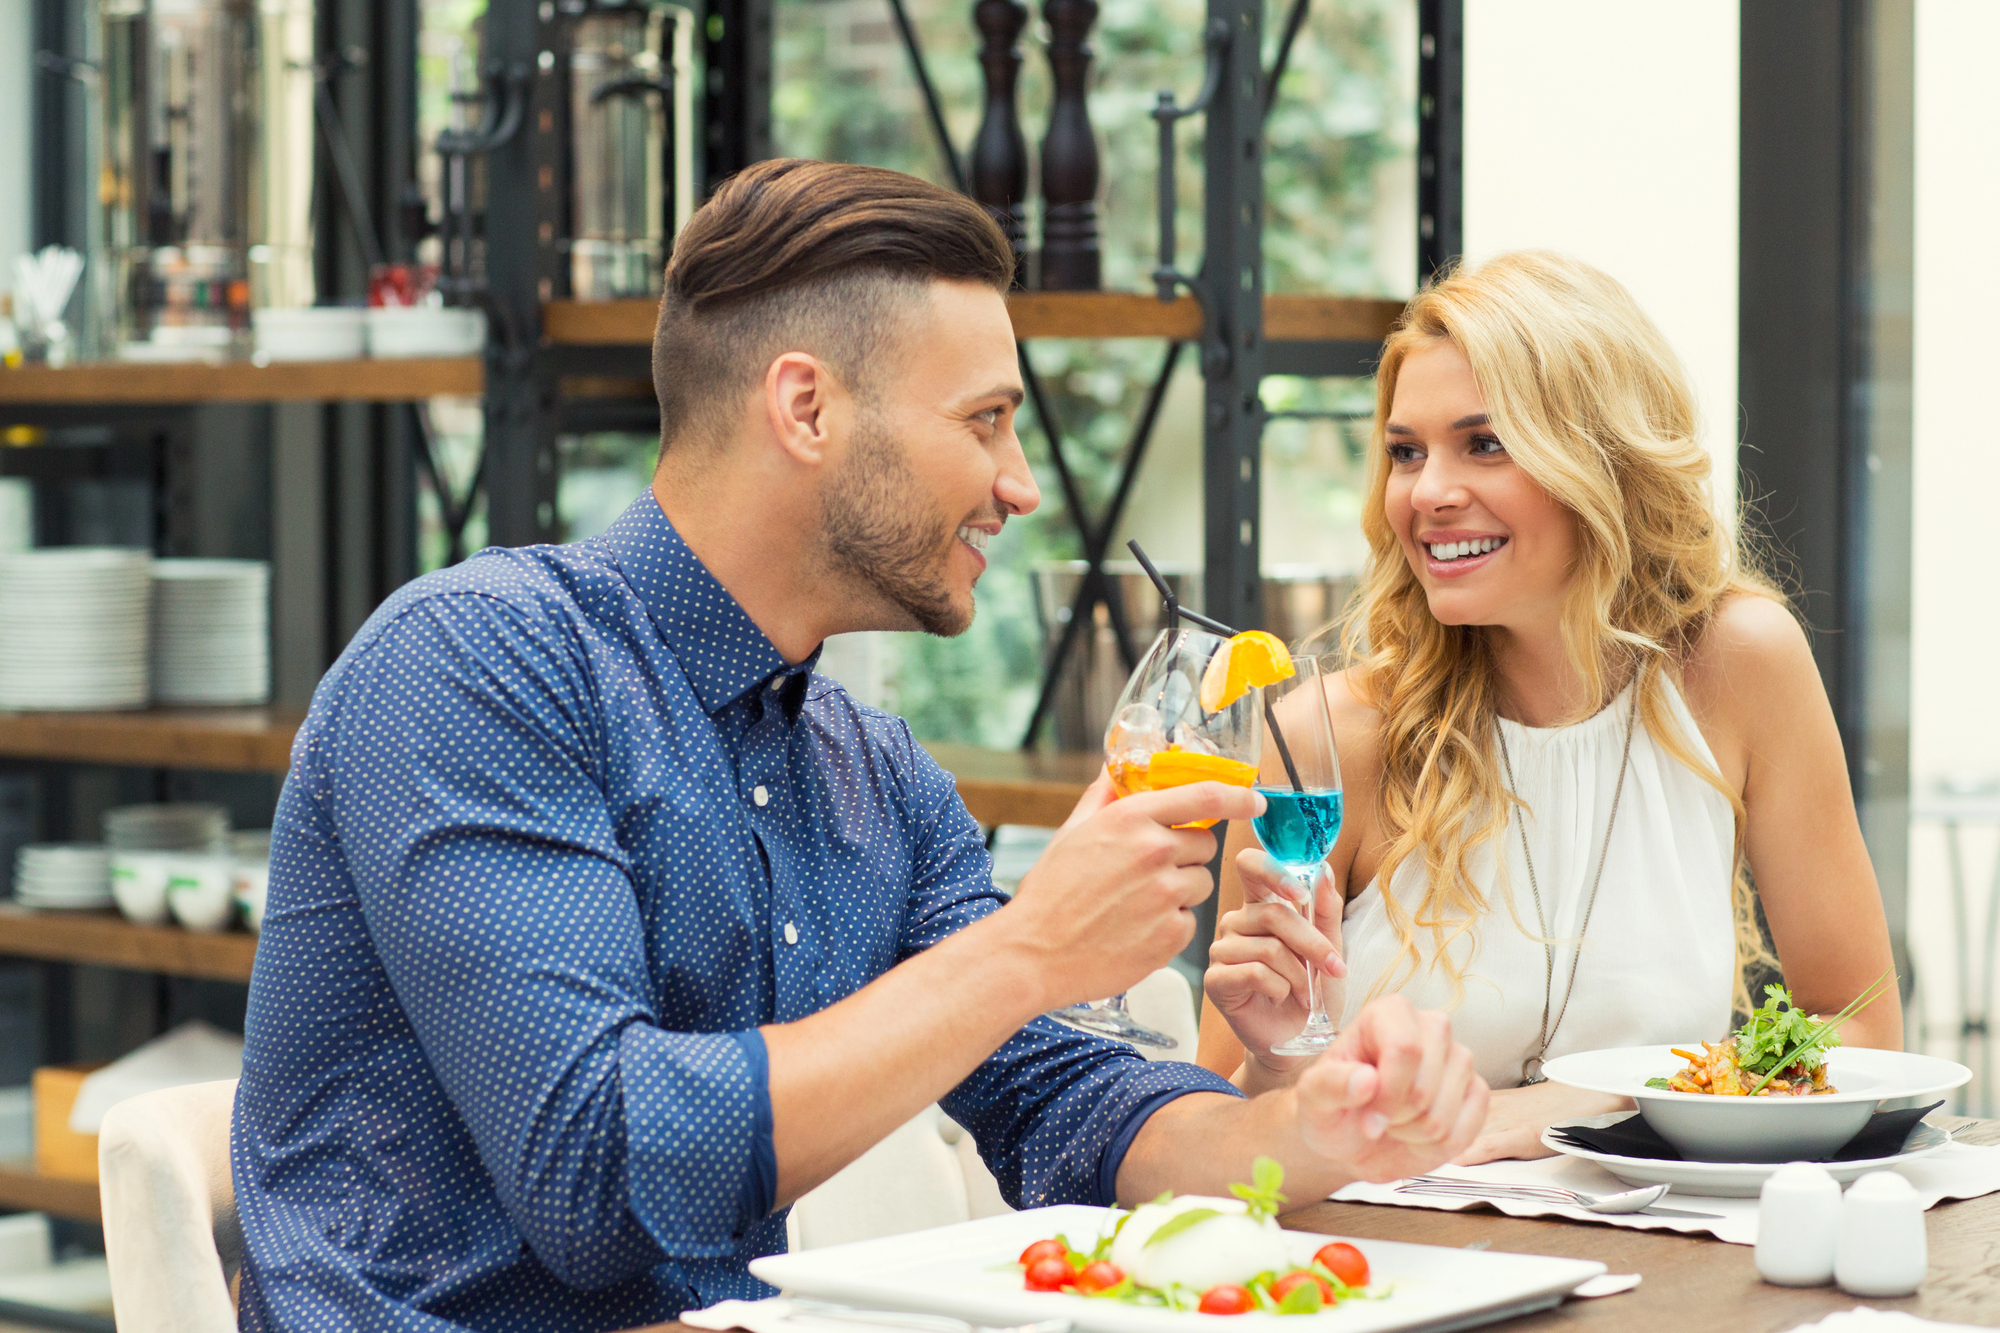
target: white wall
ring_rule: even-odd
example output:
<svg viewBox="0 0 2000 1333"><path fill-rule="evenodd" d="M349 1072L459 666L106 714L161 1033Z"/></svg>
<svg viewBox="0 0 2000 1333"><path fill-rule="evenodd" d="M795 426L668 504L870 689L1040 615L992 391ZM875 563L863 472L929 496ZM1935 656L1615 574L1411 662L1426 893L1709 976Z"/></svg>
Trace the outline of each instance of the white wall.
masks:
<svg viewBox="0 0 2000 1333"><path fill-rule="evenodd" d="M1718 503L1733 506L1736 432L1738 224L1738 0L1677 0L1673 4L1598 0L1468 0L1465 6L1465 247L1472 258L1516 248L1553 249L1598 265L1627 286L1684 359L1694 379L1716 468Z"/></svg>
<svg viewBox="0 0 2000 1333"><path fill-rule="evenodd" d="M1992 314L2000 304L2000 269L1994 260L1994 218L2000 215L2000 178L1993 168L2000 149L2000 106L1992 98L1988 57L2000 46L2000 6L1989 0L1918 0L1916 61L1916 210L1914 373L1912 786L1919 795L1950 774L1983 774L2000 780L2000 692L1992 684L2000 652L2000 591L1989 562L1968 554L1993 500L2000 495L2000 451L1991 393L2000 361L2000 333Z"/></svg>
<svg viewBox="0 0 2000 1333"><path fill-rule="evenodd" d="M26 252L30 238L30 138L29 133L31 81L42 76L34 71L30 0L0 0L0 126L13 127L0 135L0 290L12 288L13 257Z"/></svg>

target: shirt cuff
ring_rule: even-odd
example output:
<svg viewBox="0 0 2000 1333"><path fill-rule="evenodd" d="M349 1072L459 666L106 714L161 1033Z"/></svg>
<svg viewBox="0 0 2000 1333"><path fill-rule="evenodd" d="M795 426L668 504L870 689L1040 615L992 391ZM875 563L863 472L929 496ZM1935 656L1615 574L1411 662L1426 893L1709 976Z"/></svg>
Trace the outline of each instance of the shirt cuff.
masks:
<svg viewBox="0 0 2000 1333"><path fill-rule="evenodd" d="M774 1143L774 1118L769 1082L768 1047L759 1028L733 1034L742 1050L751 1086L753 1123L751 1132L749 1169L745 1173L742 1189L742 1216L747 1223L767 1216L775 1205L777 1168Z"/></svg>
<svg viewBox="0 0 2000 1333"><path fill-rule="evenodd" d="M1116 1177L1124 1158L1138 1134L1153 1114L1172 1101L1189 1094L1222 1091L1214 1086L1197 1084L1172 1088L1159 1092L1139 1103L1129 1114L1113 1135L1100 1158L1098 1178L1096 1183L1097 1205L1109 1207L1117 1206ZM1242 1093L1231 1084L1228 1090L1241 1098Z"/></svg>

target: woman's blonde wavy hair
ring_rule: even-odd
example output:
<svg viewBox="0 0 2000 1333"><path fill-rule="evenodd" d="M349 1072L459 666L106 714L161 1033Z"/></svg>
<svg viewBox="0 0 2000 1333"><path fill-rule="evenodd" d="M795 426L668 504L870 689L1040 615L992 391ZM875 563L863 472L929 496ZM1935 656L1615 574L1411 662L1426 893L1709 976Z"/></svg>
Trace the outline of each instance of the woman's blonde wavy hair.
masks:
<svg viewBox="0 0 2000 1333"><path fill-rule="evenodd" d="M1402 945L1402 962L1377 984L1392 990L1421 967L1420 931L1454 983L1463 977L1452 946L1490 906L1467 872L1472 851L1505 831L1513 804L1494 745L1502 687L1486 629L1439 623L1385 513L1389 469L1385 432L1401 365L1412 352L1440 342L1454 343L1470 363L1492 425L1516 465L1575 517L1579 548L1562 613L1562 641L1592 700L1573 722L1607 704L1630 681L1638 681L1638 718L1660 747L1724 794L1737 817L1734 886L1739 963L1772 961L1755 922L1754 897L1742 867L1744 803L1677 725L1664 690L1727 596L1743 593L1784 600L1722 521L1708 491L1712 463L1699 439L1695 397L1680 360L1621 284L1585 263L1546 252L1514 252L1450 272L1414 298L1386 343L1380 364L1362 526L1372 554L1342 628L1342 647L1359 694L1380 712L1379 816L1388 844L1377 878L1385 887L1405 861L1420 861L1429 884L1414 914L1386 891L1382 899ZM1747 1004L1739 965L1735 1001Z"/></svg>

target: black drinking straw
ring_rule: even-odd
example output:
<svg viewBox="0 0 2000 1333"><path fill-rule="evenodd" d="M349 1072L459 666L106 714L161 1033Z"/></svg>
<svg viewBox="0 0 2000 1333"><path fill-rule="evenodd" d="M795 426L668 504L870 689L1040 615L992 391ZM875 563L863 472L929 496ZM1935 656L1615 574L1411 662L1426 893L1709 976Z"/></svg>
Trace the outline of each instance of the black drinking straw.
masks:
<svg viewBox="0 0 2000 1333"><path fill-rule="evenodd" d="M1136 540L1129 540L1127 546L1164 599L1168 631L1176 630L1178 618L1182 616L1220 636L1233 637L1238 631L1208 617L1181 607L1177 597ZM1305 789L1267 696L1261 696L1265 718L1285 770L1295 791L1304 794Z"/></svg>

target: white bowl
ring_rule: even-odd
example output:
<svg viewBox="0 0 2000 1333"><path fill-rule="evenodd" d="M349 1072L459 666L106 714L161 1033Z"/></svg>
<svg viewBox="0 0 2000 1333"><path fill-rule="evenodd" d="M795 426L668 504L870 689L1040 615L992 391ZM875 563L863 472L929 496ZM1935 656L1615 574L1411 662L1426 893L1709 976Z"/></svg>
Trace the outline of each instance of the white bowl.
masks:
<svg viewBox="0 0 2000 1333"><path fill-rule="evenodd" d="M112 853L110 875L111 893L121 913L134 922L149 925L163 925L170 916L167 891L174 856L158 852L118 850Z"/></svg>
<svg viewBox="0 0 2000 1333"><path fill-rule="evenodd" d="M1543 1071L1551 1081L1587 1090L1633 1098L1648 1123L1688 1161L1756 1163L1819 1159L1829 1156L1859 1132L1876 1109L1906 1104L1953 1090L1971 1079L1971 1070L1954 1062L1904 1052L1840 1046L1827 1054L1829 1081L1840 1091L1814 1096L1730 1097L1675 1092L1645 1087L1647 1078L1670 1077L1687 1063L1664 1045L1576 1053L1548 1061ZM1684 1049L1699 1049L1700 1042L1688 1042Z"/></svg>
<svg viewBox="0 0 2000 1333"><path fill-rule="evenodd" d="M255 861L237 860L233 878L233 897L237 905L242 908L248 928L254 932L260 932L265 909L270 869L268 861Z"/></svg>
<svg viewBox="0 0 2000 1333"><path fill-rule="evenodd" d="M286 362L349 359L363 357L366 347L364 312L358 308L318 307L257 309L251 312L256 353L269 361Z"/></svg>
<svg viewBox="0 0 2000 1333"><path fill-rule="evenodd" d="M478 354L486 342L486 317L482 310L461 307L415 306L411 307L371 307L365 312L369 354L381 358L461 356Z"/></svg>
<svg viewBox="0 0 2000 1333"><path fill-rule="evenodd" d="M234 915L233 882L234 863L229 856L177 854L171 858L167 891L168 903L174 917L187 929L204 932L217 932L227 928Z"/></svg>

